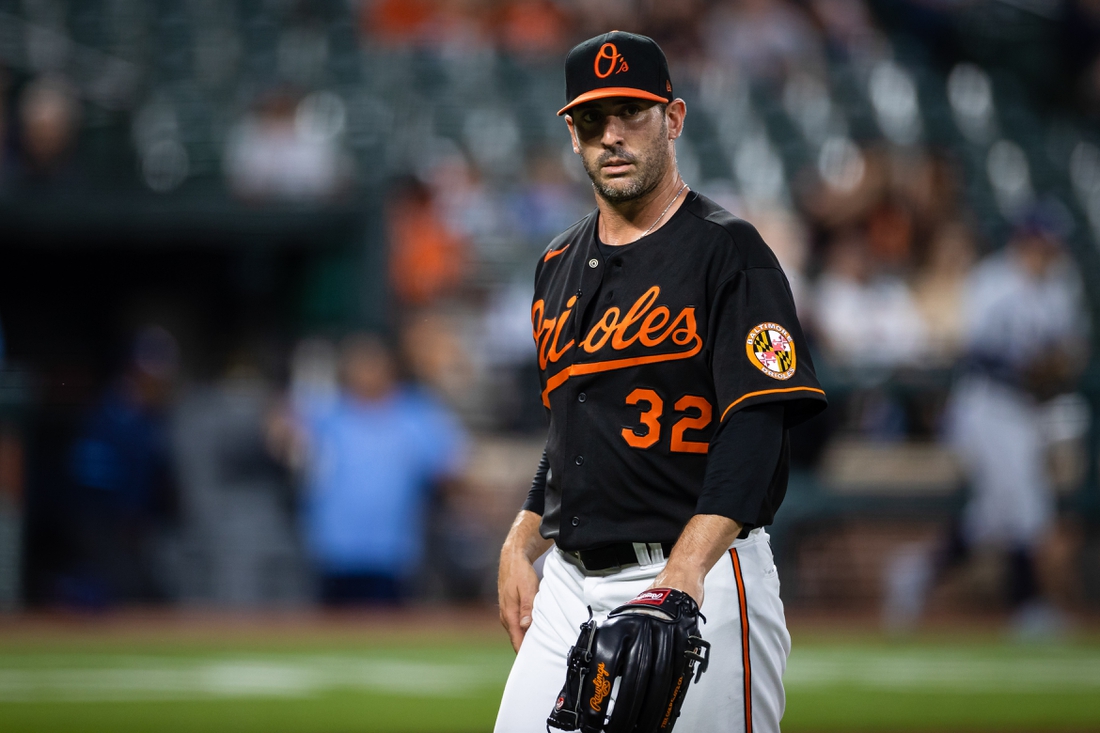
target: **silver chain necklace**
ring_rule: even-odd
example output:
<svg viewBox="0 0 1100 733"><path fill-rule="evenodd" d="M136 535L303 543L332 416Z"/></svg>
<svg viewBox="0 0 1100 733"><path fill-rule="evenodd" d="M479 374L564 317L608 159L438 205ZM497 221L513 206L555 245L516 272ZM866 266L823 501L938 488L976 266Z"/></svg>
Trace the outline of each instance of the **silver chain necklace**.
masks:
<svg viewBox="0 0 1100 733"><path fill-rule="evenodd" d="M653 223L639 238L643 238L649 234L663 218L674 202L678 199L680 195L687 186L685 181L665 208Z"/></svg>

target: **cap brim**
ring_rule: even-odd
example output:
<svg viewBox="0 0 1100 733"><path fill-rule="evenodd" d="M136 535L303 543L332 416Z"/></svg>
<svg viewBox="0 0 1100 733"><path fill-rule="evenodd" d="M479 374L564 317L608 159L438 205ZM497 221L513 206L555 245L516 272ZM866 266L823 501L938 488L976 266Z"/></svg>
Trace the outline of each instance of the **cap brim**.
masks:
<svg viewBox="0 0 1100 733"><path fill-rule="evenodd" d="M557 113L559 117L575 106L590 101L614 97L623 97L650 100L664 103L668 103L669 99L639 89L628 87L610 87L591 90L578 96Z"/></svg>

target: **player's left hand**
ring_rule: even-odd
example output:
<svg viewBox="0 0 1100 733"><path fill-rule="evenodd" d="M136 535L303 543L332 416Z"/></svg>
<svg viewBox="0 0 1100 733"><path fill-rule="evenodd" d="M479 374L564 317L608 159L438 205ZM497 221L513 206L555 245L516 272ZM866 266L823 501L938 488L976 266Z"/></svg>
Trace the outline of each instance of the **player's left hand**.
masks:
<svg viewBox="0 0 1100 733"><path fill-rule="evenodd" d="M668 561L650 587L674 588L688 594L701 608L704 600L704 581L707 574L741 531L741 524L724 516L714 515L695 515L688 523L670 554Z"/></svg>
<svg viewBox="0 0 1100 733"><path fill-rule="evenodd" d="M673 566L671 559L666 566L649 587L654 588L671 588L682 591L688 595L701 607L704 599L704 584L705 572L701 573L681 570Z"/></svg>
<svg viewBox="0 0 1100 733"><path fill-rule="evenodd" d="M565 683L547 722L548 726L570 731L632 731L636 733L672 732L691 681L697 682L708 666L710 644L700 637L698 622L701 615L695 602L677 589L658 588L645 591L612 611L604 622L598 624L591 618L583 624L577 641L569 653ZM613 706L608 700L614 685L617 689Z"/></svg>

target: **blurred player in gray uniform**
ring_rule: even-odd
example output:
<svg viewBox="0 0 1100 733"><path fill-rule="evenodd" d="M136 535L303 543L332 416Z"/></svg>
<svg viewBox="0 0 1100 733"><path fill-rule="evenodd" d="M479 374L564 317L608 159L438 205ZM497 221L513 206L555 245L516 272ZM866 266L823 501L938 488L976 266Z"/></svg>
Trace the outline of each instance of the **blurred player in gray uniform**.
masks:
<svg viewBox="0 0 1100 733"><path fill-rule="evenodd" d="M987 258L977 266L968 288L966 304L966 335L968 346L968 374L955 391L952 408L952 438L967 473L972 494L963 515L959 534L965 546L996 546L1010 553L1010 601L1019 610L1038 601L1039 591L1034 567L1037 550L1049 533L1055 517L1055 502L1045 460L1046 441L1042 431L1044 402L1071 390L1087 359L1088 325L1084 312L1080 279L1062 244L1059 223L1051 211L1036 209L1025 219L1006 249Z"/></svg>
<svg viewBox="0 0 1100 733"><path fill-rule="evenodd" d="M977 547L995 549L1007 555L1008 596L1018 628L1049 626L1055 615L1043 602L1034 564L1055 520L1055 500L1046 464L1047 439L1043 432L1044 414L1051 398L1070 392L1087 359L1088 328L1077 271L1062 242L1063 228L1054 210L1037 206L1021 222L1007 246L978 263L967 284L963 311L966 349L963 376L955 387L948 408L949 440L959 456L971 495L950 541L934 561L908 567L909 579L893 578L892 621L904 626L917 620L927 587L945 570L963 560Z"/></svg>

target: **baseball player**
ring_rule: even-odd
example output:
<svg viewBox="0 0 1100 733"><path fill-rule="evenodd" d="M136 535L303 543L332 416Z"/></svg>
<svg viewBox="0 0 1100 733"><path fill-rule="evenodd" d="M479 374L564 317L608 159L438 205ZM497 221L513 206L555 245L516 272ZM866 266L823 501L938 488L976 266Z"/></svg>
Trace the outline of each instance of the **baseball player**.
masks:
<svg viewBox="0 0 1100 733"><path fill-rule="evenodd" d="M650 587L683 590L702 607L702 634L711 645L709 670L686 699L678 725L682 731L778 731L785 703L782 679L790 644L766 530L784 497L788 473L788 429L826 407L795 312L790 287L774 255L753 227L688 188L676 168L675 142L685 128L686 104L674 95L665 55L651 38L614 31L576 45L566 59L566 105L560 112L594 187L597 209L552 241L537 264L532 319L544 403L550 419L548 441L528 496L502 548L499 576L500 617L518 653L497 715L497 733L542 733L566 675L566 656L591 608L595 621ZM540 584L532 563L550 547Z"/></svg>
<svg viewBox="0 0 1100 733"><path fill-rule="evenodd" d="M1028 624L1033 613L1046 614L1035 565L1056 519L1056 503L1046 464L1043 417L1050 398L1070 392L1087 359L1090 327L1084 309L1081 281L1063 244L1058 220L1047 207L1037 205L1020 221L1008 246L979 263L968 282L964 316L967 347L965 376L956 384L949 407L950 436L969 478L971 494L950 550L956 554L949 561L959 560L974 546L1000 547L1008 553L1009 600L1022 627Z"/></svg>

